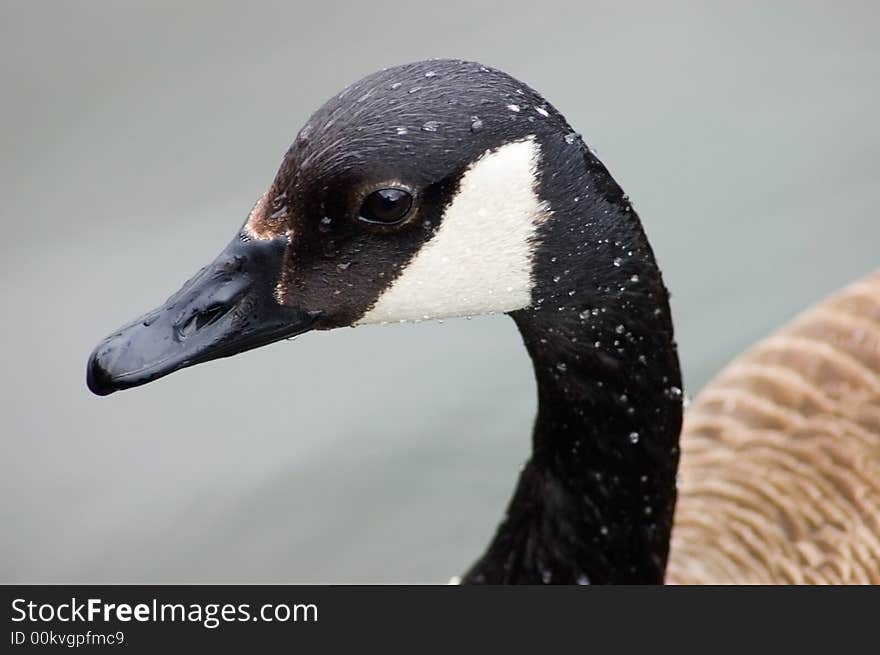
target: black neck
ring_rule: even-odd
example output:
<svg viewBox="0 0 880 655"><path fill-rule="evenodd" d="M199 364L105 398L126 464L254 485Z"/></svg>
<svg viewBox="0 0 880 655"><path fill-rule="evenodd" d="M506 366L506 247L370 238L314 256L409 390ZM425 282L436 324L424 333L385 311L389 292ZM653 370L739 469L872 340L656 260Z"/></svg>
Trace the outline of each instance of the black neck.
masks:
<svg viewBox="0 0 880 655"><path fill-rule="evenodd" d="M533 437L533 455L523 470L505 518L487 552L464 577L465 583L663 583L675 504L678 445L682 414L681 381L666 291L638 218L613 182L594 197L578 198L586 207L559 208L543 239L536 277L544 283L534 290L534 306L512 313L534 364L538 395L538 410ZM572 245L572 225L583 232L584 214L593 218L584 247Z"/></svg>

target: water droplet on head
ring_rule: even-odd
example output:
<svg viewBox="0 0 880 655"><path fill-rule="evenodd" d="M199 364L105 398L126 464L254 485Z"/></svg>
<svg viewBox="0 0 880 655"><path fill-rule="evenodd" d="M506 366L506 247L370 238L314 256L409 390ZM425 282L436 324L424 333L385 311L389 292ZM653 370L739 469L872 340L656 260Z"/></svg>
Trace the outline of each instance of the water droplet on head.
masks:
<svg viewBox="0 0 880 655"><path fill-rule="evenodd" d="M330 217L325 216L320 220L319 225L319 231L324 232L329 231L332 221Z"/></svg>
<svg viewBox="0 0 880 655"><path fill-rule="evenodd" d="M620 267L622 263L622 259L619 257L618 257L613 260L613 265L616 267Z"/></svg>
<svg viewBox="0 0 880 655"><path fill-rule="evenodd" d="M351 262L343 262L338 264L337 263L337 268L342 271L346 270L351 266Z"/></svg>
<svg viewBox="0 0 880 655"><path fill-rule="evenodd" d="M426 121L422 126L422 130L428 132L435 132L439 130L440 125L439 121Z"/></svg>
<svg viewBox="0 0 880 655"><path fill-rule="evenodd" d="M548 117L549 116L549 112L543 107L536 107L535 110L538 114L544 117Z"/></svg>
<svg viewBox="0 0 880 655"><path fill-rule="evenodd" d="M425 73L424 77L427 78L431 78L436 76L438 74L434 71L429 71Z"/></svg>
<svg viewBox="0 0 880 655"><path fill-rule="evenodd" d="M395 90L401 87L402 85L402 83L400 82L396 82L390 85L390 89Z"/></svg>
<svg viewBox="0 0 880 655"><path fill-rule="evenodd" d="M630 442L634 444L638 443L639 439L639 433L634 431L629 434L629 438Z"/></svg>
<svg viewBox="0 0 880 655"><path fill-rule="evenodd" d="M483 129L483 122L480 118L476 116L472 116L471 119L472 120L470 128L472 132L477 133Z"/></svg>
<svg viewBox="0 0 880 655"><path fill-rule="evenodd" d="M513 112L520 112L520 108L518 105L514 104L510 104L506 105L507 109Z"/></svg>
<svg viewBox="0 0 880 655"><path fill-rule="evenodd" d="M407 128L402 126L396 128L396 134L399 135L406 135L408 132Z"/></svg>
<svg viewBox="0 0 880 655"><path fill-rule="evenodd" d="M571 132L567 134L566 134L564 138L565 142L570 145L575 143L578 137L577 133Z"/></svg>
<svg viewBox="0 0 880 655"><path fill-rule="evenodd" d="M567 370L567 366L564 362L560 362L556 364L556 369L561 372L566 372Z"/></svg>

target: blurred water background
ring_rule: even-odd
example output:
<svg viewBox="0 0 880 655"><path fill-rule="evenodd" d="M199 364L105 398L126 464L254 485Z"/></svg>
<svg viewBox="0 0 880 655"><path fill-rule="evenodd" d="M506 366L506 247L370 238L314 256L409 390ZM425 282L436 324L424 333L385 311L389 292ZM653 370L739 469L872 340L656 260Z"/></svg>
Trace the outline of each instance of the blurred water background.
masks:
<svg viewBox="0 0 880 655"><path fill-rule="evenodd" d="M271 179L282 154L309 113L344 85L381 67L437 55L475 59L506 70L544 93L584 135L632 197L643 218L670 287L688 391L693 395L728 359L811 302L880 265L880 132L880 6L877 2L807 3L499 2L62 2L6 0L0 6L0 187L3 374L0 378L0 582L443 582L477 558L495 529L527 451L535 401L530 366L511 320L503 317L319 333L179 373L145 388L101 399L90 395L84 385L84 362L94 344L112 329L158 303L225 245Z"/></svg>

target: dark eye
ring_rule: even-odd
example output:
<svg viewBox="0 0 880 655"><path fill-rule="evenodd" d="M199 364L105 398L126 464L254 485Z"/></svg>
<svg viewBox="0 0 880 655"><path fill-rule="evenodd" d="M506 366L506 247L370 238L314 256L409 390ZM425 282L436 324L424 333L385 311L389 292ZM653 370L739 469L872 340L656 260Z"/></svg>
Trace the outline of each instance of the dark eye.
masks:
<svg viewBox="0 0 880 655"><path fill-rule="evenodd" d="M368 195L361 206L359 218L365 222L381 224L392 224L400 222L407 214L412 206L413 200L412 195L404 190L392 188L386 188L375 191Z"/></svg>

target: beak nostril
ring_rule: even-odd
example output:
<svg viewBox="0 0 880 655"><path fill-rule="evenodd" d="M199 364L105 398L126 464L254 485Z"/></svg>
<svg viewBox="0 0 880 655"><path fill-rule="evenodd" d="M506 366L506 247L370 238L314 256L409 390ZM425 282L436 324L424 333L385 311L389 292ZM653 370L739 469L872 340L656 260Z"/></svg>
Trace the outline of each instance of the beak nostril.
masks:
<svg viewBox="0 0 880 655"><path fill-rule="evenodd" d="M227 313L231 309L231 305L214 304L196 316L196 330L202 329L204 327L213 323Z"/></svg>
<svg viewBox="0 0 880 655"><path fill-rule="evenodd" d="M215 303L189 317L180 325L176 327L176 333L179 340L183 340L205 327L214 323L228 313L232 308L233 304L227 304Z"/></svg>

